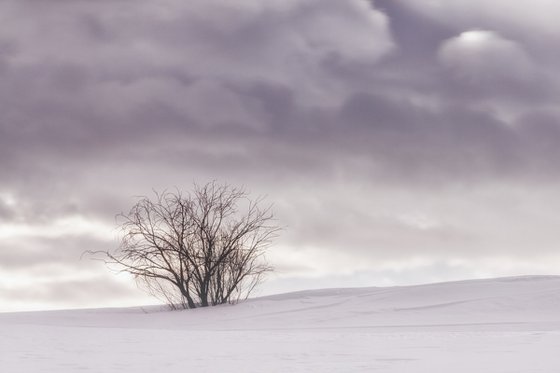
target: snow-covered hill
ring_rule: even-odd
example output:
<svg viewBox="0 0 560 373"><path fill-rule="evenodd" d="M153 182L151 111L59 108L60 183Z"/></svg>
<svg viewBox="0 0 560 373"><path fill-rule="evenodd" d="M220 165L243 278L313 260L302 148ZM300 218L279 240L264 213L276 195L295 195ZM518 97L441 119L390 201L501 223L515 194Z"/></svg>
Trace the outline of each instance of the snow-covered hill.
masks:
<svg viewBox="0 0 560 373"><path fill-rule="evenodd" d="M283 372L287 371L346 372L366 371L397 372L560 372L560 357L556 352L560 343L560 276L529 276L399 287L313 290L252 299L236 305L174 312L162 311L156 307L143 308L82 310L0 314L0 372L67 372L84 371L107 372L182 372L188 370L200 372Z"/></svg>

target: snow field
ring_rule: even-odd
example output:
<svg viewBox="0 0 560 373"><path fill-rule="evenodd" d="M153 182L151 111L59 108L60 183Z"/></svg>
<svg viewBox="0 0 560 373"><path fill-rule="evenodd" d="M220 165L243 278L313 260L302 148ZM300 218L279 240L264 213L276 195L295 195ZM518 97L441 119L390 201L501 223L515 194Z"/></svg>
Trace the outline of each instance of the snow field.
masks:
<svg viewBox="0 0 560 373"><path fill-rule="evenodd" d="M524 277L387 288L333 289L300 292L253 299L237 305L175 312L162 311L157 308L104 309L0 314L0 372L10 373L57 372L238 372L489 372L552 373L560 371L560 277Z"/></svg>

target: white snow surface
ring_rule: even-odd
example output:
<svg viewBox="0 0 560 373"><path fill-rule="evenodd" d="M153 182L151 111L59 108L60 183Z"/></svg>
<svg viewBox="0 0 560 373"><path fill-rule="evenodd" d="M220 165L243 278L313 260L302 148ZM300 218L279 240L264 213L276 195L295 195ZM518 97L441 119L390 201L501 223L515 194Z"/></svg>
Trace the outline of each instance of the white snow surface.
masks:
<svg viewBox="0 0 560 373"><path fill-rule="evenodd" d="M401 287L311 290L252 299L238 304L183 311L166 311L157 307L55 311L0 314L0 372L176 372L455 372L504 372L513 373L560 372L560 276L527 276L482 280L476 280Z"/></svg>

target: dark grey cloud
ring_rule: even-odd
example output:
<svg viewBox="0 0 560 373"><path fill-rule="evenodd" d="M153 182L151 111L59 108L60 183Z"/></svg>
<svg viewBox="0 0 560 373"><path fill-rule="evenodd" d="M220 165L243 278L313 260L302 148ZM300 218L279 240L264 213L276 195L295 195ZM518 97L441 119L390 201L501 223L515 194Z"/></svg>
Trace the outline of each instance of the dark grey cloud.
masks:
<svg viewBox="0 0 560 373"><path fill-rule="evenodd" d="M92 265L90 259L95 257L86 254L88 252L101 251L110 249L116 244L116 240L104 239L89 236L87 233L66 234L62 234L54 236L49 236L48 232L28 232L26 241L19 239L7 238L3 239L4 246L0 256L0 268L13 271L24 271L30 274L42 271L44 265L55 266L72 266L79 270L86 269Z"/></svg>
<svg viewBox="0 0 560 373"><path fill-rule="evenodd" d="M0 269L36 273L57 264L69 272L100 271L96 263L78 260L82 250L114 245L114 215L129 208L136 195L150 194L152 189L189 188L193 181L220 180L247 186L254 194L266 194L277 207L278 217L288 228L271 258L282 268L307 268L309 276L339 278L369 271L365 266L382 268L380 274L397 283L401 275L430 272L429 268L462 268L456 272L473 275L547 271L545 263L559 263L554 254L554 211L560 203L555 192L560 175L554 162L560 155L558 54L553 46L560 30L549 17L557 6L547 1L517 2L509 13L501 11L504 2L435 2L338 0L288 1L134 1L52 1L39 3L31 0L1 2L0 17L4 30L0 45ZM412 257L409 268L400 270L398 263ZM305 270L293 270L294 278L306 277ZM449 279L451 270L432 270ZM476 260L486 269L477 273Z"/></svg>

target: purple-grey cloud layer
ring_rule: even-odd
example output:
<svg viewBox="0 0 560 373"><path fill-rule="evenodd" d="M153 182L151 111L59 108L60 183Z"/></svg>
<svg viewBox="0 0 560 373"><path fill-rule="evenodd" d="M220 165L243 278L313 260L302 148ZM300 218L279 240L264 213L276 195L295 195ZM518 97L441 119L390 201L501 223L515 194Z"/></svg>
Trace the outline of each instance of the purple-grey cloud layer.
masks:
<svg viewBox="0 0 560 373"><path fill-rule="evenodd" d="M560 28L551 16L559 5L550 1L519 1L505 13L506 1L432 1L427 5L411 0L354 0L188 1L42 1L20 0L0 2L0 173L0 308L10 309L10 298L39 272L43 297L57 304L57 285L69 305L91 305L80 295L73 300L69 284L99 281L99 294L120 296L123 290L102 267L79 258L83 250L115 246L114 215L130 206L134 195L149 194L153 188L190 188L193 181L217 180L246 185L255 195L264 194L275 204L278 217L288 228L269 257L279 270L269 289L290 290L298 280L306 286L368 285L439 280L457 277L553 271L560 264L555 233L557 223L560 143L559 75L560 57L555 46Z"/></svg>

